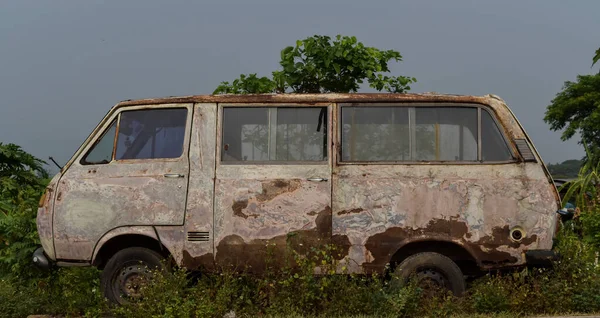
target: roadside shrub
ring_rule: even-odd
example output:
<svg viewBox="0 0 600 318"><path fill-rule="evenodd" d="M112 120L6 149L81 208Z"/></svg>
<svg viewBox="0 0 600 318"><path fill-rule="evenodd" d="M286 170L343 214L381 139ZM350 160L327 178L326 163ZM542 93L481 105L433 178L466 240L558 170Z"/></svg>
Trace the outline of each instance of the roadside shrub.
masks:
<svg viewBox="0 0 600 318"><path fill-rule="evenodd" d="M600 249L600 207L593 208L594 209L582 212L580 215L580 221L584 240L594 246L595 248Z"/></svg>
<svg viewBox="0 0 600 318"><path fill-rule="evenodd" d="M4 144L0 142L0 278L9 274L14 276L29 275L33 272L30 260L31 254L39 243L35 220L37 209L37 204L43 190L48 181L48 174L43 168L43 161L22 150L19 146L12 144Z"/></svg>
<svg viewBox="0 0 600 318"><path fill-rule="evenodd" d="M34 289L25 287L5 279L0 279L0 312L5 317L26 317L27 315L35 313L39 308L39 303L32 291Z"/></svg>
<svg viewBox="0 0 600 318"><path fill-rule="evenodd" d="M217 274L205 274L192 284L188 275L183 269L167 274L157 273L154 280L144 289L144 298L114 309L113 313L120 316L133 317L165 316L196 317L220 317L234 310L237 316L254 316L258 315L277 316L301 315L306 316L342 316L347 314L404 317L411 317L418 313L421 292L414 285L393 289L389 288L380 277L372 277L352 275L336 275L314 276L318 264L320 270L331 273L335 265L328 265L325 252L314 250L306 255L295 254L296 268L272 269L263 275L255 276L227 271Z"/></svg>
<svg viewBox="0 0 600 318"><path fill-rule="evenodd" d="M24 317L31 314L59 314L71 316L98 316L102 313L107 311L107 306L99 290L98 271L92 268L64 268L48 273L47 277L36 279L20 279L10 278L0 280L0 312L3 317Z"/></svg>
<svg viewBox="0 0 600 318"><path fill-rule="evenodd" d="M509 284L499 276L494 276L479 282L473 286L471 298L475 311L479 313L499 313L507 311L510 309L510 297Z"/></svg>

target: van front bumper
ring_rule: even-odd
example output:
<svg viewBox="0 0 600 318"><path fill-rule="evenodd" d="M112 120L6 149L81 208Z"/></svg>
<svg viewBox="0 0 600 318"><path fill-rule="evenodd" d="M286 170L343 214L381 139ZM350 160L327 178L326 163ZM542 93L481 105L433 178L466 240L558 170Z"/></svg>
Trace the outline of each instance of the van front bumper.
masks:
<svg viewBox="0 0 600 318"><path fill-rule="evenodd" d="M46 270L50 268L52 264L50 260L45 253L43 247L40 247L34 251L32 258L33 263L39 268L42 269Z"/></svg>
<svg viewBox="0 0 600 318"><path fill-rule="evenodd" d="M537 267L550 267L554 261L560 260L560 255L552 250L529 250L525 252L525 256L526 262L528 266Z"/></svg>

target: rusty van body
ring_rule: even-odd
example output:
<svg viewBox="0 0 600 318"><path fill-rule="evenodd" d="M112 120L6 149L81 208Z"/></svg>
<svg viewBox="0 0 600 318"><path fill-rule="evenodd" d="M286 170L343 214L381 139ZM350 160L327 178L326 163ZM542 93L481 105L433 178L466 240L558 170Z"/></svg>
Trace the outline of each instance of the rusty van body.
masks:
<svg viewBox="0 0 600 318"><path fill-rule="evenodd" d="M121 273L128 258L145 261L144 250L152 251L152 257L171 257L177 264L192 269L213 269L220 265L242 264L258 271L263 266L267 243L276 251L283 251L292 232L298 251L327 242L339 248L335 258L352 273L384 272L387 264L398 265L415 254L426 252L443 255L464 273L477 269L492 269L524 265L550 257L560 200L549 173L526 133L504 101L495 95L469 96L426 94L278 94L274 95L211 95L123 101L112 108L58 175L54 177L41 200L37 220L42 246L33 257L38 264L91 265ZM134 252L122 256L118 252L134 248Z"/></svg>

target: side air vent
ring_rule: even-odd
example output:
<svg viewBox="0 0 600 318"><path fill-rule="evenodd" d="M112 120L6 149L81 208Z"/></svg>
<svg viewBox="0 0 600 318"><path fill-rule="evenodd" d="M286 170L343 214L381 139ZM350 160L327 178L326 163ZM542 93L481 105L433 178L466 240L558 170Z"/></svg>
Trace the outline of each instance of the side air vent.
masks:
<svg viewBox="0 0 600 318"><path fill-rule="evenodd" d="M209 232L189 232L188 231L187 236L188 241L209 241Z"/></svg>
<svg viewBox="0 0 600 318"><path fill-rule="evenodd" d="M527 162L536 162L536 159L529 145L525 139L516 139L515 141L517 148L523 159Z"/></svg>

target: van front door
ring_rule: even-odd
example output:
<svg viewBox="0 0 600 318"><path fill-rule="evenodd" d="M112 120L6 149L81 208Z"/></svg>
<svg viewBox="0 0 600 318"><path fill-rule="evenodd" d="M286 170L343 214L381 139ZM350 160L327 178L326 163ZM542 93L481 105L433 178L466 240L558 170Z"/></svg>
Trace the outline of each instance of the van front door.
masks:
<svg viewBox="0 0 600 318"><path fill-rule="evenodd" d="M158 108L136 107L128 108L114 114L105 122L103 132L81 152L80 157L75 160L61 178L55 203L54 224L54 239L57 258L65 260L90 260L96 243L103 235L116 228L126 226L149 226L166 225L183 225L184 220L189 168L188 149L192 112L192 104L176 104Z"/></svg>
<svg viewBox="0 0 600 318"><path fill-rule="evenodd" d="M220 116L215 189L215 255L217 263L257 272L264 270L264 266L269 262L276 267L285 266L287 246L302 254L331 240L331 137L331 107L327 105L279 105L275 106L247 105L219 105Z"/></svg>

